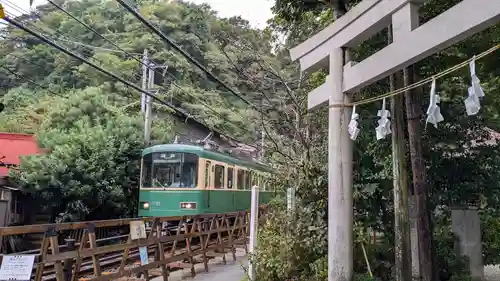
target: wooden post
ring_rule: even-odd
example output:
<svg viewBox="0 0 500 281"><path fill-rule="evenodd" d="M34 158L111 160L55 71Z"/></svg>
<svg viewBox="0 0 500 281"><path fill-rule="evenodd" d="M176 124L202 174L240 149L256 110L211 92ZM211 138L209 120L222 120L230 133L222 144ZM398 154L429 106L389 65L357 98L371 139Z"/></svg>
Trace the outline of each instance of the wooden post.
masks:
<svg viewBox="0 0 500 281"><path fill-rule="evenodd" d="M404 129L404 124L403 97L399 95L391 97L392 145L393 177L394 209L394 215L395 223L394 227L395 235L395 276L396 281L411 281L412 276L411 271L411 267L409 222L408 201L408 181L406 159L406 145ZM392 25L388 28L388 44L392 43L394 38L399 39L401 35L411 31L411 18L407 16L413 12L412 7L404 7L393 16L393 24L396 23L399 27L393 31ZM390 91L396 90L396 84L401 85L401 73L390 75Z"/></svg>
<svg viewBox="0 0 500 281"><path fill-rule="evenodd" d="M93 223L89 223L88 226L88 233L90 248L92 249L96 249L97 247L96 236L95 231L96 227ZM92 256L92 261L94 272L94 277L98 277L102 275L99 259L98 255L94 254Z"/></svg>
<svg viewBox="0 0 500 281"><path fill-rule="evenodd" d="M393 169L394 210L395 222L395 250L396 272L396 281L407 281L411 280L411 266L409 225L408 204L408 186L406 170L405 148L403 108L402 97L398 95L391 99L391 110L393 127L392 132L392 147Z"/></svg>
<svg viewBox="0 0 500 281"><path fill-rule="evenodd" d="M413 89L405 92L406 108L406 112L408 123L408 132L410 148L411 162L413 177L413 184L415 196L417 225L417 231L419 255L419 267L422 281L434 281L434 277L432 259L432 235L430 221L430 213L428 209L428 193L426 181L426 177L425 162L423 158L421 139L421 124L420 126L421 110L419 101ZM404 70L404 76L405 86L413 83L413 67L409 67Z"/></svg>
<svg viewBox="0 0 500 281"><path fill-rule="evenodd" d="M69 258L64 261L63 269L64 281L71 281L72 275L73 262L73 258ZM65 252L74 251L76 248L75 244L75 240L69 237L65 239L66 245Z"/></svg>
<svg viewBox="0 0 500 281"><path fill-rule="evenodd" d="M46 235L49 240L50 248L52 255L58 255L59 253L59 247L57 233L57 229L55 225L53 225L47 230ZM54 264L55 269L56 273L56 280L59 281L64 281L63 271L63 267L62 266L61 261L55 261Z"/></svg>

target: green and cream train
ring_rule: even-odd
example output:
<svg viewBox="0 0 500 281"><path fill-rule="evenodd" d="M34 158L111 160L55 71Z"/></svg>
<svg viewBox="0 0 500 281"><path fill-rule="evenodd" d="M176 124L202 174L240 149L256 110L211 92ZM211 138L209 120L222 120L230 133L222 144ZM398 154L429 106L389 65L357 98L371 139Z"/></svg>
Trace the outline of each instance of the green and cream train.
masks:
<svg viewBox="0 0 500 281"><path fill-rule="evenodd" d="M265 185L271 174L267 166L251 161L244 160L198 146L178 144L164 144L146 148L142 153L141 170L141 181L139 195L139 217L162 216L173 216L194 215L210 213L222 213L250 209L251 191L252 186L259 186L259 203L264 204L270 201L276 194L275 190Z"/></svg>

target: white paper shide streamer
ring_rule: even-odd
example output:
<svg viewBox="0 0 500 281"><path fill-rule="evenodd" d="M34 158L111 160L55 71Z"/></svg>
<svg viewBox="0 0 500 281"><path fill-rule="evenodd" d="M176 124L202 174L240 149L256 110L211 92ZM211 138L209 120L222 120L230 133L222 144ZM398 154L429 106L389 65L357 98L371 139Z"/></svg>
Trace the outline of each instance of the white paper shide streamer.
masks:
<svg viewBox="0 0 500 281"><path fill-rule="evenodd" d="M384 97L381 110L379 110L377 116L381 118L378 121L378 126L376 129L376 136L377 140L384 139L387 135L391 134L390 121L388 118L390 117L390 113L386 108L386 100Z"/></svg>
<svg viewBox="0 0 500 281"><path fill-rule="evenodd" d="M480 81L476 74L475 67L475 59L476 59L475 55L469 64L472 83L471 87L468 88L468 97L464 101L467 113L467 115L476 115L479 111L481 107L479 98L484 97L484 93L482 88L480 84Z"/></svg>
<svg viewBox="0 0 500 281"><path fill-rule="evenodd" d="M358 128L358 124L357 120L359 119L359 114L356 113L356 107L354 104L353 109L351 119L348 126L348 132L350 136L351 140L356 140L360 132L360 129Z"/></svg>
<svg viewBox="0 0 500 281"><path fill-rule="evenodd" d="M430 95L430 103L427 112L426 124L429 123L433 124L435 128L438 128L437 123L444 121L444 117L442 115L440 111L440 108L438 104L440 103L440 96L436 94L436 81L434 78L432 81Z"/></svg>

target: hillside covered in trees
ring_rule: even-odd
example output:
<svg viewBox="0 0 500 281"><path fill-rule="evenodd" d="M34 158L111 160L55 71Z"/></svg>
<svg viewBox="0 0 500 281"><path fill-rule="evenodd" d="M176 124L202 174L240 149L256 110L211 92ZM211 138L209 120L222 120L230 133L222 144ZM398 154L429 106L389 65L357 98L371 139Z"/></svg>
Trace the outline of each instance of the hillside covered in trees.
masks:
<svg viewBox="0 0 500 281"><path fill-rule="evenodd" d="M133 215L136 198L139 154L144 145L142 139L143 128L139 92L46 44L12 25L1 29L0 50L0 64L1 101L5 106L0 121L0 131L36 134L41 145L51 151L48 155L25 160L17 177L26 190L41 191L46 202L54 206L52 211L61 220L90 219ZM137 9L184 50L244 98L240 99L195 67L177 51L160 39L115 1L59 1L40 6L33 12L23 11L12 1L1 4L27 13L15 19L27 27L124 79L137 85L141 84L141 56L146 49L149 59L156 64L168 66L166 71L159 69L156 74L155 85L157 96L216 130L252 144L260 138L261 121L256 113L261 108L270 114L275 113L274 104L280 102L279 90L273 89L280 81L268 74L257 61L264 58L269 69L280 68L281 61L272 52L272 40L269 32L252 29L247 21L237 17L228 19L219 18L209 6L172 1L136 1ZM154 107L157 117L153 122L153 143L172 142L176 129L173 125L172 109L156 102ZM96 33L89 29L75 19L90 25Z"/></svg>
<svg viewBox="0 0 500 281"><path fill-rule="evenodd" d="M307 93L324 82L326 73L319 71L306 76L300 74L297 64L290 62L287 50L333 22L342 12L332 1L276 0L273 17L267 30L254 30L241 18L220 19L209 6L173 1L137 0L136 5L141 13L187 52L255 107L251 106L205 75L114 1L97 0L75 1L52 0L127 52L118 49L49 3L19 18L24 24L131 82L141 85L141 65L137 60L146 48L153 62L169 66L156 82L159 97L211 125L250 144L257 142L262 124L266 134L266 159L276 170L276 182L283 187L295 187L297 191L297 212L293 215L280 205L261 232L260 251L257 260L260 280L270 281L299 280L326 280L327 158L327 108L307 112ZM139 93L11 26L1 29L0 50L0 99L6 106L0 117L0 131L34 133L43 147L50 149L47 155L24 159L19 172L11 175L28 192L35 191L60 221L99 219L134 215L139 171L138 159L143 145ZM467 117L463 104L471 79L466 67L438 81L438 88L444 120L437 129L423 126L428 102L429 84L414 91L420 105L421 139L425 164L428 204L432 217L436 266L440 280L469 280L459 257L454 256L450 231L450 209L456 205L480 201L483 232L485 264L499 263L500 240L497 234L500 229L500 151L498 142L492 141L500 130L500 67L500 55L495 53L477 62L477 72L485 93L480 114ZM355 143L354 160L355 183L354 197L356 229L355 270L363 279L368 270L361 246L368 229L384 234L380 243L366 249L371 270L379 280L393 280L394 252L394 221L391 143L390 137L379 141L375 138L376 114L382 104L374 103L358 108L361 133ZM428 77L459 63L500 43L500 27L496 25L417 64L417 77ZM155 143L171 142L176 129L167 107L155 104L155 112L163 114L153 122L153 139ZM388 44L386 29L353 50L353 60L362 60ZM421 23L426 22L460 1L456 0L429 0L421 9ZM389 92L389 79L384 79L354 95L355 101ZM277 34L286 36L284 45L277 44ZM349 1L349 8L360 1Z"/></svg>

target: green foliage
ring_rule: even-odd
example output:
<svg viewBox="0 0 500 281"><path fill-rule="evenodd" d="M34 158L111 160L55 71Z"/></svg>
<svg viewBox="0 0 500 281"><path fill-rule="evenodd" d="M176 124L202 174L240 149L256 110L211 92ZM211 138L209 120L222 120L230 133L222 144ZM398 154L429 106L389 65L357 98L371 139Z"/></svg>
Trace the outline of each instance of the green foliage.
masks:
<svg viewBox="0 0 500 281"><path fill-rule="evenodd" d="M139 171L140 152L143 147L141 116L128 116L100 88L89 88L85 90L72 92L70 99L59 99L49 109L37 135L39 144L49 152L43 155L24 158L20 167L20 172L12 175L26 191L35 194L39 202L57 216L57 221L70 221L111 218L118 216L133 216L135 212Z"/></svg>
<svg viewBox="0 0 500 281"><path fill-rule="evenodd" d="M287 212L286 206L278 203L272 207L273 212L267 217L265 225L259 231L257 254L251 258L256 263L257 275L258 280L266 280L270 281L283 280L289 280L295 277L299 280L319 280L318 277L322 276L324 267L322 260L326 247L326 227L323 220L314 213L302 208L298 208L294 214Z"/></svg>
<svg viewBox="0 0 500 281"><path fill-rule="evenodd" d="M493 265L500 264L500 258L498 254L500 250L500 236L498 235L500 232L500 222L496 213L496 212L492 214L491 211L484 211L480 213L481 223L481 234L483 254L483 263L486 265Z"/></svg>
<svg viewBox="0 0 500 281"><path fill-rule="evenodd" d="M452 234L449 218L444 217L442 222L435 228L435 235L434 246L436 250L436 263L438 271L439 280L448 281L472 281L468 267L468 261L466 257L457 255L455 246L458 242L458 238Z"/></svg>
<svg viewBox="0 0 500 281"><path fill-rule="evenodd" d="M428 177L430 209L466 204L472 201L481 203L485 263L498 263L498 214L500 183L500 151L496 141L499 121L498 106L500 99L492 93L498 92L499 56L493 55L477 63L478 73L487 96L482 101L481 113L477 116L466 116L463 102L470 84L470 76L466 68L438 81L438 92L441 97L441 110L446 121L439 124L439 131L429 125L421 134ZM318 246L302 252L291 260L283 249L300 248L304 240L300 235L314 225L322 225L326 231L327 208L327 112L323 108L307 114L307 146L294 150L298 153L293 155L298 161L285 164L287 172L282 181L297 188L299 211L293 219L271 222L264 234L261 259L257 261L265 266L262 274L270 280L327 280L325 241L318 242ZM362 229L368 229L383 233L383 238L376 244L366 243L366 250L372 271L378 280L392 280L394 257L392 169L390 139L376 142L374 134L375 115L381 104L369 104L359 108L361 133L354 147L354 208L355 220ZM270 31L286 34L285 47L295 46L333 21L335 9L333 2L321 1L280 0L275 2L274 10L275 16L270 22ZM497 25L418 63L418 77L429 77L499 43L499 30ZM450 214L446 213L434 221L435 257L441 280L471 280L463 258L455 256L452 237L449 232ZM386 45L387 35L386 30L353 49L353 59L359 61L369 56ZM424 23L460 1L455 0L432 0L425 3L421 10L421 19ZM293 89L299 103L305 100L306 94L324 81L324 73L318 71L307 78L303 84ZM372 97L389 91L387 80L382 80L356 94L354 100ZM367 269L358 238L354 252L356 273L366 277ZM427 93L430 89L426 86L416 92L421 98L423 114L428 105ZM292 141L286 140L286 147L300 144L300 138L296 135ZM275 159L286 159L286 155L280 155ZM421 121L423 126L426 115L422 114ZM272 250L278 250L279 255L272 255ZM354 6L358 1L348 1ZM320 219L320 223L310 217ZM287 233L287 228L295 228ZM287 240L287 235L294 237Z"/></svg>
<svg viewBox="0 0 500 281"><path fill-rule="evenodd" d="M20 173L13 176L26 191L37 195L39 200L61 221L108 218L134 215L139 172L139 152L143 148L142 133L142 119L139 113L139 93L9 25L1 30L0 49L0 63L19 75L0 68L0 100L5 106L0 123L0 131L36 134L40 145L48 150L46 155L23 159ZM57 4L92 27L104 36L137 58L147 49L149 58L156 63L169 66L165 75L158 71L155 82L159 97L174 104L191 115L229 134L253 142L261 136L256 131L259 125L257 113L197 69L175 50L160 40L115 1L97 0L84 1L58 0ZM259 83L238 79L241 68L261 81L266 74L256 62L254 48L275 67L280 68L280 61L274 58L270 36L266 31L252 29L248 22L238 17L222 19L207 5L198 5L176 1L140 0L135 3L142 14L191 55L252 103L259 104L263 98L258 86L273 94L272 87L280 82ZM45 34L60 44L130 82L140 85L142 65L48 3L37 7L37 11L16 18L27 26ZM153 143L165 143L173 140L175 130L170 108L155 104L156 117L153 121ZM42 86L28 83L27 78ZM272 101L279 100L280 96L276 95Z"/></svg>
<svg viewBox="0 0 500 281"><path fill-rule="evenodd" d="M255 118L255 114L247 105L224 89L191 64L180 54L148 30L117 2L101 0L81 1L64 0L56 2L69 12L84 21L107 38L137 58L147 48L150 59L156 63L169 66L166 75L162 78L160 70L155 80L161 97L211 125L232 135L254 142L259 137L255 132L259 122L246 122ZM208 5L198 5L176 1L156 1L148 0L136 2L142 14L157 26L183 49L248 100L256 104L260 103L262 95L249 87L247 81L238 79L237 71L243 69L261 77L262 72L253 60L248 60L254 51L242 49L243 42L247 43L266 57L272 58L270 35L264 31L252 29L248 22L238 17L220 20ZM124 94L135 101L139 101L139 94L114 81L105 75L12 27L2 29L4 39L0 40L0 58L2 65L8 66L22 76L63 93L69 89L108 85L112 91ZM54 38L57 43L70 49L129 81L140 84L141 63L116 49L107 42L49 4L37 7L37 12L19 17L28 27L35 27ZM8 90L19 86L24 80L1 70L2 89ZM17 111L16 105L8 103L7 107ZM25 87L33 89L33 84Z"/></svg>

